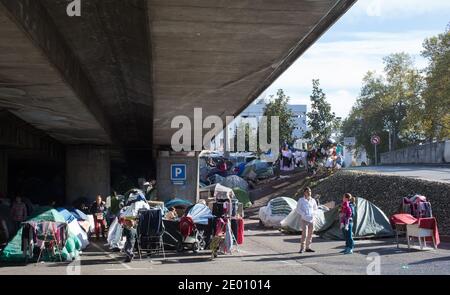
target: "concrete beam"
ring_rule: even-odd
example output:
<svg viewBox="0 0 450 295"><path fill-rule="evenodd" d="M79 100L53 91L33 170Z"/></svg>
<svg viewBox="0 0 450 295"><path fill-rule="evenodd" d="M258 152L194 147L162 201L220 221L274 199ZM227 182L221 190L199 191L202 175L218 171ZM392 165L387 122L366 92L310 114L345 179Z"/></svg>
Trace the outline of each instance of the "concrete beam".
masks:
<svg viewBox="0 0 450 295"><path fill-rule="evenodd" d="M39 0L45 8L50 18L66 41L70 50L76 54L78 61L89 79L97 100L106 114L113 129L115 138L124 149L150 149L152 145L152 128L153 110L151 56L146 0L96 0L82 1L82 9L81 16L71 18L66 16L66 8L68 1Z"/></svg>
<svg viewBox="0 0 450 295"><path fill-rule="evenodd" d="M186 115L191 118L194 107L202 107L204 116L217 115L223 118L228 115L237 115L252 102L300 56L353 4L356 0L282 0L278 1L264 0L225 0L148 0L148 6L153 56L153 67L154 79L153 83L154 103L154 143L161 146L170 144L171 135L176 131L170 128L171 119L178 115Z"/></svg>
<svg viewBox="0 0 450 295"><path fill-rule="evenodd" d="M109 123L98 101L97 96L75 54L69 47L40 1L34 0L0 0L0 106L8 109L23 120L44 131L61 142L69 144L82 143L110 144L111 140Z"/></svg>
<svg viewBox="0 0 450 295"><path fill-rule="evenodd" d="M67 146L66 151L66 203L70 204L79 198L83 197L94 202L95 197L100 193L104 198L110 194L110 158L109 151L107 148L99 146Z"/></svg>

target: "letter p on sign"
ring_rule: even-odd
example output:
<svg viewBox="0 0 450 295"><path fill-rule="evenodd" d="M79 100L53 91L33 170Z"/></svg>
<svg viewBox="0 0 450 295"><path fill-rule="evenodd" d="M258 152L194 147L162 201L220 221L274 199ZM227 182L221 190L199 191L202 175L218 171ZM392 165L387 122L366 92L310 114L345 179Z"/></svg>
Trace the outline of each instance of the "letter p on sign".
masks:
<svg viewBox="0 0 450 295"><path fill-rule="evenodd" d="M171 180L173 184L183 184L186 179L186 164L172 164L171 167Z"/></svg>

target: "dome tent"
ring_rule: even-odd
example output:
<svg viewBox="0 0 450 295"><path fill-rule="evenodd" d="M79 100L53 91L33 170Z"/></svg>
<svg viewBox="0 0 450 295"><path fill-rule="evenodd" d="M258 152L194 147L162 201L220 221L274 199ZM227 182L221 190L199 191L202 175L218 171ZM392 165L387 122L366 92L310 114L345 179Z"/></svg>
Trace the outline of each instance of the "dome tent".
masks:
<svg viewBox="0 0 450 295"><path fill-rule="evenodd" d="M24 254L22 250L22 236L23 226L22 226L11 241L7 245L3 251L0 257L0 261L9 261L22 262L27 260L27 258ZM50 221L62 223L66 223L64 217L57 210L46 207L40 207L35 211L34 215L26 221L33 221L37 222L42 221ZM74 245L81 245L81 241L74 241L79 238L72 234L69 229L67 241L73 241L65 244L61 252L61 254L64 259L74 258L79 255L79 251L81 247L71 247ZM42 259L45 260L49 260L52 258L44 256Z"/></svg>
<svg viewBox="0 0 450 295"><path fill-rule="evenodd" d="M388 218L383 211L371 202L363 198L356 198L356 209L353 229L354 237L356 238L371 237L388 237L393 236L393 230ZM341 206L338 206L333 209L324 213L323 225L317 232L322 238L329 239L340 240L344 238L339 222L339 214Z"/></svg>

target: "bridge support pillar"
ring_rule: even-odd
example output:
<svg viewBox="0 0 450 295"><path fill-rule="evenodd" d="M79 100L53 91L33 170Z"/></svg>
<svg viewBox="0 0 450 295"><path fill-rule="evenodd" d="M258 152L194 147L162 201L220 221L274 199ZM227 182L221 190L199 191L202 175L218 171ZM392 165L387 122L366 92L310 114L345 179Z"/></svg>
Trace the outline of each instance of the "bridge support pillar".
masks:
<svg viewBox="0 0 450 295"><path fill-rule="evenodd" d="M66 203L70 204L77 199L81 197L87 198L89 201L93 201L98 194L102 195L104 199L110 194L110 154L108 149L104 147L92 146L68 146L66 149Z"/></svg>
<svg viewBox="0 0 450 295"><path fill-rule="evenodd" d="M157 160L157 189L158 199L164 201L175 198L180 198L188 200L194 203L198 202L199 186L199 167L198 152L184 153L173 153L160 151Z"/></svg>
<svg viewBox="0 0 450 295"><path fill-rule="evenodd" d="M7 194L8 174L8 156L6 151L0 151L0 194L2 193L6 195Z"/></svg>

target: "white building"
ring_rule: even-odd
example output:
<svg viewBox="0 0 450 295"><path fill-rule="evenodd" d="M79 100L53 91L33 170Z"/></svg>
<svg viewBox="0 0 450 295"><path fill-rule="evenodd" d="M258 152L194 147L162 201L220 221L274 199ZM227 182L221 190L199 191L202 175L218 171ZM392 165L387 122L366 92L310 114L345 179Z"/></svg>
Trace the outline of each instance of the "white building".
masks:
<svg viewBox="0 0 450 295"><path fill-rule="evenodd" d="M293 118L296 124L296 127L293 133L293 137L298 139L302 138L307 129L306 117L307 107L306 105L297 105L291 104L293 105L288 105L289 109L293 112ZM256 103L249 105L236 119L237 122L239 117L246 118L256 118L260 117L264 115L264 111L265 103L262 99ZM282 126L279 127L282 128Z"/></svg>
<svg viewBox="0 0 450 295"><path fill-rule="evenodd" d="M256 123L260 117L264 115L264 110L265 104L264 100L260 100L256 103L251 103L228 127L229 138L234 135L235 129L240 123L244 119L255 119L251 125L252 128L256 131ZM295 130L293 132L293 137L300 140L293 145L298 148L302 148L305 144L302 140L304 134L307 130L307 122L306 118L307 106L305 105L296 105L288 105L293 114L293 118L295 122L296 126ZM216 136L216 142L212 144L213 149L223 150L223 131Z"/></svg>

